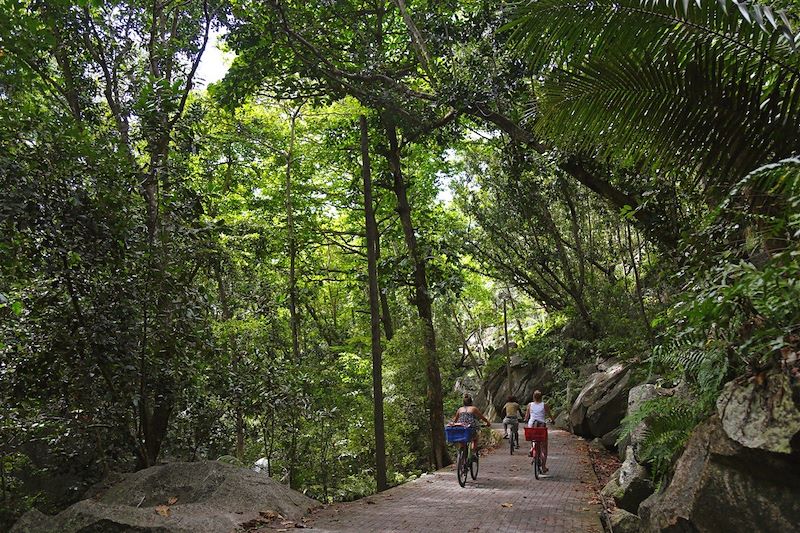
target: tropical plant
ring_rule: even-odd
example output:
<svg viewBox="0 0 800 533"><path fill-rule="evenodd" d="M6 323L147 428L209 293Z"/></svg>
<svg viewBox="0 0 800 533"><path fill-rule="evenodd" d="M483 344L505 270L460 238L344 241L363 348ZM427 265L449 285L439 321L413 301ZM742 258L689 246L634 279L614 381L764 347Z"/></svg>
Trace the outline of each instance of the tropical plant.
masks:
<svg viewBox="0 0 800 533"><path fill-rule="evenodd" d="M543 81L535 90L536 97L528 112L541 134L567 149L597 153L639 169L706 177L710 186L724 185L722 194L743 175L759 165L794 154L800 147L800 131L795 127L800 119L800 57L787 15L766 6L731 0L665 0L537 0L514 3L513 20L506 27L513 30L512 42Z"/></svg>
<svg viewBox="0 0 800 533"><path fill-rule="evenodd" d="M664 480L677 454L684 446L694 427L706 413L709 403L693 402L679 396L656 398L646 401L633 413L622 421L618 443L624 442L635 432L640 431L642 435L637 452L638 458L649 466L654 480L659 484Z"/></svg>

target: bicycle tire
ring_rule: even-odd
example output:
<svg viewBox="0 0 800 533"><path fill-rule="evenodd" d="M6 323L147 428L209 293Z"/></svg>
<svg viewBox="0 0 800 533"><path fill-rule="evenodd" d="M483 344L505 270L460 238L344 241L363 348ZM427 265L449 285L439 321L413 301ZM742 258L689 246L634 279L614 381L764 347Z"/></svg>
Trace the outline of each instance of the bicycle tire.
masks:
<svg viewBox="0 0 800 533"><path fill-rule="evenodd" d="M515 443L514 445L515 440L514 437L514 433L512 432L509 437L510 449L510 454L513 455L514 451Z"/></svg>
<svg viewBox="0 0 800 533"><path fill-rule="evenodd" d="M466 458L466 454L463 447L458 451L456 468L457 478L458 482L461 487L464 487L466 482L466 464L465 466Z"/></svg>
<svg viewBox="0 0 800 533"><path fill-rule="evenodd" d="M469 466L471 476L474 481L477 477L479 466L479 456L476 451L476 453L474 459L475 460L471 462Z"/></svg>
<svg viewBox="0 0 800 533"><path fill-rule="evenodd" d="M534 459L533 463L535 479L539 480L540 470L540 448L537 444L534 454Z"/></svg>

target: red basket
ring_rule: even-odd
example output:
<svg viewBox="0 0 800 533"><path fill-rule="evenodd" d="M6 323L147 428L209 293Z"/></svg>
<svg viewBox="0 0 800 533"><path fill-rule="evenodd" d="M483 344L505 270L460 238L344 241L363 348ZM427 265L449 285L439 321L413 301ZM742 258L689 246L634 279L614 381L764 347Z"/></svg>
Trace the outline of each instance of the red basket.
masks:
<svg viewBox="0 0 800 533"><path fill-rule="evenodd" d="M527 441L542 442L546 441L548 436L546 427L525 427L524 430L525 436L525 440Z"/></svg>

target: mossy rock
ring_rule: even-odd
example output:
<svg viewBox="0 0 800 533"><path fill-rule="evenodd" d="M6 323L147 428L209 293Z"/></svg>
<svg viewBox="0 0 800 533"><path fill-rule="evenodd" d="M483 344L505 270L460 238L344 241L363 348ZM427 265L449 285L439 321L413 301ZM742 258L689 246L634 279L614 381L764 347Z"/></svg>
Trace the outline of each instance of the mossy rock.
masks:
<svg viewBox="0 0 800 533"><path fill-rule="evenodd" d="M217 461L223 463L235 466L244 468L245 467L244 463L234 456L228 455L223 455L217 459Z"/></svg>

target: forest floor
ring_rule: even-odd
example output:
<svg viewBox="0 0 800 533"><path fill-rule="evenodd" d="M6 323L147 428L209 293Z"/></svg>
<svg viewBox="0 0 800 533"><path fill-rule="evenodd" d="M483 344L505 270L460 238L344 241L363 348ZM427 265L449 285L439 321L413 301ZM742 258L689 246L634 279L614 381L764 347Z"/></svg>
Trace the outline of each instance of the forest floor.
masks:
<svg viewBox="0 0 800 533"><path fill-rule="evenodd" d="M534 477L524 440L513 456L509 454L508 441L504 439L499 447L482 455L477 480L468 479L466 487L462 488L457 483L455 469L451 466L389 490L357 501L326 506L315 512L295 527L311 528L320 532L421 532L444 531L479 532L565 532L602 533L599 515L601 508L595 491L598 481L589 459L587 443L565 431L551 430L550 437L549 473L537 481ZM259 532L287 530L288 523L272 527L260 528Z"/></svg>

